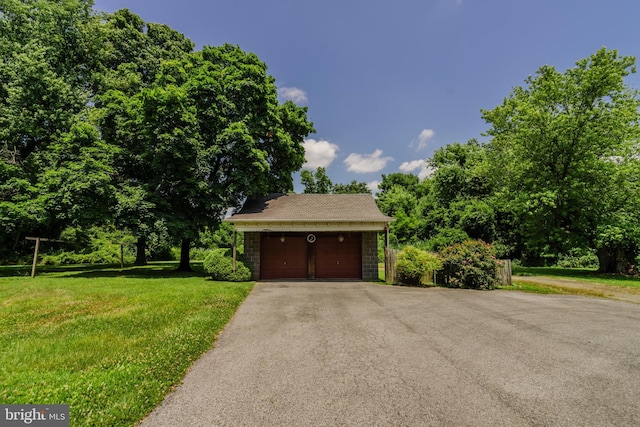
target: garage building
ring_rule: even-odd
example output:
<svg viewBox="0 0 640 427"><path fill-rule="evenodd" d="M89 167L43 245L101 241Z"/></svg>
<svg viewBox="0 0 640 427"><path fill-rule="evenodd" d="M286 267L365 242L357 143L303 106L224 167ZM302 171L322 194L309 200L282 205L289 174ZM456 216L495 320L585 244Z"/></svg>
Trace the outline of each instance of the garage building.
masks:
<svg viewBox="0 0 640 427"><path fill-rule="evenodd" d="M383 232L388 233L388 225L393 219L380 212L372 196L368 194L273 194L266 197L247 200L242 209L226 220L233 223L235 231L244 232L244 259L252 269L254 280L277 279L351 279L374 280L378 279L378 235Z"/></svg>

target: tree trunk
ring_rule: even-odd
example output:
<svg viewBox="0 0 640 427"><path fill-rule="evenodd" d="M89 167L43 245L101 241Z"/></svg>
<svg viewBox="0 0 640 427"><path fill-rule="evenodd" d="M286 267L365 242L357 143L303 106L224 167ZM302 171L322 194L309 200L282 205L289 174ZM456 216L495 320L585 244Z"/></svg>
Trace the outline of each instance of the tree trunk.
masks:
<svg viewBox="0 0 640 427"><path fill-rule="evenodd" d="M179 264L178 271L192 271L189 258L190 258L189 252L190 252L190 239L183 239L181 242L180 263Z"/></svg>
<svg viewBox="0 0 640 427"><path fill-rule="evenodd" d="M136 244L136 259L134 263L135 266L143 266L147 264L146 259L146 237L138 237Z"/></svg>
<svg viewBox="0 0 640 427"><path fill-rule="evenodd" d="M598 272L604 273L625 274L636 274L637 270L635 264L635 253L618 246L614 248L606 247L598 249L597 254L599 262L599 267Z"/></svg>

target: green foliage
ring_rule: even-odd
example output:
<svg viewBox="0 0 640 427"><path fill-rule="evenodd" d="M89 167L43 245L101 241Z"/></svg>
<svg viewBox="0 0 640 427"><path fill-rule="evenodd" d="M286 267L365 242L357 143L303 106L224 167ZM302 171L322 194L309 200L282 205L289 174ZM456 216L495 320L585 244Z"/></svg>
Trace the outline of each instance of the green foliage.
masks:
<svg viewBox="0 0 640 427"><path fill-rule="evenodd" d="M302 170L300 174L301 179L301 183L304 187L304 193L311 194L372 194L365 182L358 182L354 180L347 184L333 184L329 177L327 176L325 167L318 167L314 173L309 170Z"/></svg>
<svg viewBox="0 0 640 427"><path fill-rule="evenodd" d="M470 198L486 196L490 193L490 178L485 166L486 150L477 140L473 139L464 144L456 143L450 144L435 151L433 156L429 161L429 166L435 169L433 176L435 198L443 205L450 204L458 200L466 200Z"/></svg>
<svg viewBox="0 0 640 427"><path fill-rule="evenodd" d="M640 127L638 92L625 85L624 78L635 71L635 58L620 56L617 51L601 48L588 58L577 61L575 66L562 73L550 66L542 66L533 77L526 78L526 87L517 87L503 103L492 110L483 110L483 117L492 127L487 134L492 137L489 149L490 168L501 204L510 206L524 240L525 249L535 255L564 253L574 248L599 246L613 257L624 244L625 236L614 237L611 245L601 246L615 228L624 229L624 213L633 212L635 202L630 205L625 201L637 199L633 183L638 181L626 166L635 160ZM639 229L637 220L632 229Z"/></svg>
<svg viewBox="0 0 640 427"><path fill-rule="evenodd" d="M469 239L468 235L465 231L458 228L440 228L425 244L429 250L436 251L438 252L445 248L465 241Z"/></svg>
<svg viewBox="0 0 640 427"><path fill-rule="evenodd" d="M206 248L233 248L234 228L230 222L222 222L217 228L207 227L200 233L198 246ZM240 248L243 244L244 233L236 233L236 245Z"/></svg>
<svg viewBox="0 0 640 427"><path fill-rule="evenodd" d="M76 227L67 227L59 237L67 243L58 243L48 244L49 248L44 246L41 264L48 265L83 264L120 264L121 244L123 249L123 260L125 264L132 264L135 258L135 239L127 233L107 227L92 227L88 228Z"/></svg>
<svg viewBox="0 0 640 427"><path fill-rule="evenodd" d="M398 255L396 265L396 269L400 282L409 285L421 285L424 277L428 272L438 270L442 267L442 263L436 254L427 252L416 248L412 246L406 246Z"/></svg>
<svg viewBox="0 0 640 427"><path fill-rule="evenodd" d="M596 269L598 266L598 258L593 251L589 250L574 249L567 254L562 254L558 257L557 266L565 268L589 268Z"/></svg>
<svg viewBox="0 0 640 427"><path fill-rule="evenodd" d="M332 194L371 194L371 190L368 187L367 183L363 182L357 182L356 180L352 180L349 184L342 184L338 183L333 185Z"/></svg>
<svg viewBox="0 0 640 427"><path fill-rule="evenodd" d="M333 184L330 179L326 174L326 169L323 167L318 167L315 172L315 173L305 169L301 171L301 182L304 187L304 193L313 194L329 194L333 188Z"/></svg>
<svg viewBox="0 0 640 427"><path fill-rule="evenodd" d="M144 212L153 220L163 219L170 234L178 241L196 240L204 225L217 225L227 208L238 205L244 198L274 192L286 192L293 189L291 173L300 168L304 161L303 138L314 129L306 117L306 108L300 108L289 102L279 105L274 79L266 73L266 66L253 54L244 52L236 46L226 45L218 47L206 47L177 60L161 62L154 81L130 95L115 87L102 97L102 125L108 130L105 134L109 142L122 147L122 177L128 186L138 186L144 194L137 198L146 202ZM181 258L181 267L189 262Z"/></svg>
<svg viewBox="0 0 640 427"><path fill-rule="evenodd" d="M424 187L418 176L408 173L409 174L401 173L393 173L388 175L382 174L382 182L377 186L383 195L395 187L400 187L415 195L417 197L421 197L425 195Z"/></svg>
<svg viewBox="0 0 640 427"><path fill-rule="evenodd" d="M468 240L462 243L447 247L440 252L443 266L441 272L437 275L439 283L448 287L458 288L481 289L493 289L498 283L498 278L497 273L499 265L495 255L495 249L490 245L484 242L477 240Z"/></svg>
<svg viewBox="0 0 640 427"><path fill-rule="evenodd" d="M229 249L220 248L210 251L209 253L205 258L203 264L205 271L211 274L213 280L224 281L241 282L250 280L251 276L251 271L247 265L239 258L236 261L236 267L234 272L233 262Z"/></svg>
<svg viewBox="0 0 640 427"><path fill-rule="evenodd" d="M71 150L64 160L57 164L56 147L84 144L87 133L78 122L89 122L87 108L92 91L92 79L98 68L96 60L100 44L94 39L100 22L92 13L92 2L80 0L57 2L45 0L28 1L0 1L0 259L15 260L31 249L23 240L26 233L55 237L65 225L82 221L96 212L99 199L91 199L92 183L97 184L95 192L104 195L103 190L108 187L103 172L109 172L100 158L92 159L96 151ZM70 204L74 206L73 213L65 210ZM91 136L91 145L96 149L95 138ZM58 190L65 194L58 198Z"/></svg>

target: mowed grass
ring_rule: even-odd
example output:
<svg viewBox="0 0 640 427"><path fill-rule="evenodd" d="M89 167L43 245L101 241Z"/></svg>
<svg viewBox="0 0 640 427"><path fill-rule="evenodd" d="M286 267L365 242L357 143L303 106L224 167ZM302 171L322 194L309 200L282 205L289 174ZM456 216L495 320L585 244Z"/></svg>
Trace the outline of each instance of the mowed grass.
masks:
<svg viewBox="0 0 640 427"><path fill-rule="evenodd" d="M599 273L595 270L591 269L577 269L553 267L527 267L513 266L513 274L521 276L538 276L587 283L605 284L606 285L631 288L640 289L640 277L636 276L631 276Z"/></svg>
<svg viewBox="0 0 640 427"><path fill-rule="evenodd" d="M145 267L118 269L113 268L48 270L32 280L22 268L1 268L0 287L0 401L4 403L69 404L71 413L71 425L132 426L158 405L175 384L179 383L187 368L201 355L212 347L216 336L252 289L253 283L225 283L208 280L203 273L177 273L174 264L158 264Z"/></svg>

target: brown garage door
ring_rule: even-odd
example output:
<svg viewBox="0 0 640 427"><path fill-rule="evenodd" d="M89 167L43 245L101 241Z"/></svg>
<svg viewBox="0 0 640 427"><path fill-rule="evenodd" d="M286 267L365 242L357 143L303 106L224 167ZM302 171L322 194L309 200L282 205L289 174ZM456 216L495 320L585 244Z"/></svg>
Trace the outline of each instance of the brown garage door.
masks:
<svg viewBox="0 0 640 427"><path fill-rule="evenodd" d="M362 279L362 262L361 233L346 233L344 234L322 234L318 235L316 243L316 278L345 278Z"/></svg>
<svg viewBox="0 0 640 427"><path fill-rule="evenodd" d="M307 279L307 242L304 235L288 234L282 235L263 235L261 239L260 258L260 279L297 278Z"/></svg>

